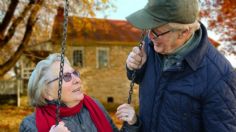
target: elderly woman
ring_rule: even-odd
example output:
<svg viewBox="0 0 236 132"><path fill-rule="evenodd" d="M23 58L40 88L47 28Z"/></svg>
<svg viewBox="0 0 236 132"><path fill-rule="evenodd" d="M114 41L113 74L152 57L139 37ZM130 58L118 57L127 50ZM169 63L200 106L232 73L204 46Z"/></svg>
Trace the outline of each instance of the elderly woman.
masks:
<svg viewBox="0 0 236 132"><path fill-rule="evenodd" d="M28 87L28 95L30 100L30 104L35 107L35 112L25 118L22 122L20 126L20 131L34 132L38 131L39 132L57 132L55 131L66 132L70 131L73 132L106 132L119 131L117 127L115 126L107 112L102 105L102 104L88 96L83 93L81 87L81 83L80 74L73 69L70 65L69 61L65 58L64 70L62 88L61 96L60 119L61 120L58 125L55 125L56 113L56 101L58 97L58 82L59 78L58 75L60 68L60 55L56 53L51 55L47 58L39 62L33 72L29 80ZM116 116L121 120L126 121L122 127L120 131L125 131L134 132L139 130L140 124L134 111L133 107L127 104L123 104L117 108Z"/></svg>

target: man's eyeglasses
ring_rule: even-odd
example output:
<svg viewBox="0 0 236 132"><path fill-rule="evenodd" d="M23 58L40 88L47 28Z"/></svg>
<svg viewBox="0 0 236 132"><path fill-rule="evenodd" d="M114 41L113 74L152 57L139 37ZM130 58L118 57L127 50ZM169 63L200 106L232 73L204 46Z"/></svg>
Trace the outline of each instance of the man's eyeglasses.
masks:
<svg viewBox="0 0 236 132"><path fill-rule="evenodd" d="M79 72L75 71L71 72L73 73L66 72L68 73L63 74L63 80L66 82L68 82L72 80L72 74L77 77L81 77L80 76ZM52 83L52 82L57 80L60 78L58 77L52 80L47 83L48 84Z"/></svg>
<svg viewBox="0 0 236 132"><path fill-rule="evenodd" d="M169 30L165 32L159 34L152 29L150 31L149 29L148 35L150 39L157 40L158 38L159 37L164 35L172 31L173 30Z"/></svg>

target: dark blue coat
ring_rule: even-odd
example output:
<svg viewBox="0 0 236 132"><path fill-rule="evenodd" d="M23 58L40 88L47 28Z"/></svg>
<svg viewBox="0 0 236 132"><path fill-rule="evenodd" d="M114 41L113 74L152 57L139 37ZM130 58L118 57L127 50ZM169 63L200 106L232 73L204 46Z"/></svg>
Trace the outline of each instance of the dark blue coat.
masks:
<svg viewBox="0 0 236 132"><path fill-rule="evenodd" d="M140 85L139 93L140 105L140 117L143 124L142 131L145 132L236 132L236 75L235 71L225 57L220 54L212 45L209 41L205 27L201 24L202 33L202 37L198 47L186 55L182 63L178 63L173 67L167 71L162 71L160 57L160 55L156 54L150 41L151 40L146 40L146 44L145 49L148 56L147 61L141 69L137 71L137 76L135 81ZM132 71L127 70L128 77L131 78Z"/></svg>

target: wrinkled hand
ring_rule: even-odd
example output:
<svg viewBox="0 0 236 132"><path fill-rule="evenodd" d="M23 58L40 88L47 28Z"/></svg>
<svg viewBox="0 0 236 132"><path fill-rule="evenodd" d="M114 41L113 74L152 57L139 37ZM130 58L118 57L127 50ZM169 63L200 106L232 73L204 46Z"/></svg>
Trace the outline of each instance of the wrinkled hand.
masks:
<svg viewBox="0 0 236 132"><path fill-rule="evenodd" d="M70 132L66 126L65 125L63 121L61 121L61 123L60 121L58 125L53 125L50 130L49 132Z"/></svg>
<svg viewBox="0 0 236 132"><path fill-rule="evenodd" d="M137 116L136 116L134 108L130 105L128 104L123 104L121 105L117 108L117 110L116 115L119 120L127 121L129 125L132 125L136 123L137 121Z"/></svg>
<svg viewBox="0 0 236 132"><path fill-rule="evenodd" d="M147 56L145 52L144 47L145 43L143 41L143 44L141 50L137 46L133 48L129 55L128 56L126 62L127 66L129 70L133 70L140 69L146 61L147 60Z"/></svg>

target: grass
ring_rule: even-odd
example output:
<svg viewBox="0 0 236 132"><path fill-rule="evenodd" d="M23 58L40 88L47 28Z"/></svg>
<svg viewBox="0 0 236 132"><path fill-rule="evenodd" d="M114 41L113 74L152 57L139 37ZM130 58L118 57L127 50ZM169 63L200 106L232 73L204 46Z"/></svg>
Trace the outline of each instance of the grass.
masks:
<svg viewBox="0 0 236 132"><path fill-rule="evenodd" d="M0 126L0 131L3 132L18 132L19 130L19 125L22 119L27 115L33 112L33 108L32 108L27 105L27 98L26 96L21 98L21 104L23 104L19 107L15 106L11 104L5 104L0 106L0 121L1 119Z"/></svg>
<svg viewBox="0 0 236 132"><path fill-rule="evenodd" d="M0 106L0 132L18 132L19 130L19 126L23 118L28 115L32 113L34 110L33 108L28 106L27 104L28 104L27 98L28 97L25 96L21 97L21 106L19 107L15 106L11 104L5 104ZM112 109L108 108L110 109L109 113L115 124L116 124L118 128L120 128L122 124L121 120L120 122L114 115L116 113L112 111Z"/></svg>

